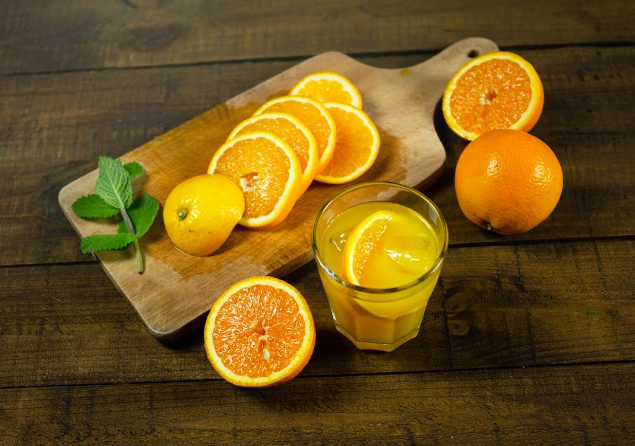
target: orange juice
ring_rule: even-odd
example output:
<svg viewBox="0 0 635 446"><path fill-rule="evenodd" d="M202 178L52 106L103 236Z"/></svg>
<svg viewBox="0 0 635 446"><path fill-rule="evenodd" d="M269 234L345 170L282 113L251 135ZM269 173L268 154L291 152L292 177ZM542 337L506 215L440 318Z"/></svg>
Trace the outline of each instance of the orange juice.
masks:
<svg viewBox="0 0 635 446"><path fill-rule="evenodd" d="M447 230L444 220L433 203L429 209L433 209L438 219L432 222L410 207L391 201L363 201L343 208L332 210L330 220L326 221L323 215L318 215L314 232L314 247L320 275L332 312L338 330L352 341L358 348L390 351L417 335L430 296L438 279L447 244ZM380 215L388 220L378 235L360 241L358 236L365 223ZM347 273L355 259L347 245L356 241L355 253L362 252L362 265L351 269L352 273ZM423 199L428 199L415 191Z"/></svg>

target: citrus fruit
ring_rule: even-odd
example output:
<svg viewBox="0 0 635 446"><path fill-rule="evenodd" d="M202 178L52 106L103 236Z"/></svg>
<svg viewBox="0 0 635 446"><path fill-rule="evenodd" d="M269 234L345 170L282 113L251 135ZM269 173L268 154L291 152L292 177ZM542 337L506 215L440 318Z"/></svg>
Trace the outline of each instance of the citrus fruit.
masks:
<svg viewBox="0 0 635 446"><path fill-rule="evenodd" d="M240 187L245 197L245 211L238 224L249 227L271 227L281 222L290 212L298 195L301 178L300 163L297 156L286 143L273 134L265 132L255 132L239 136L223 144L214 155L208 169L208 173L218 173L228 176Z"/></svg>
<svg viewBox="0 0 635 446"><path fill-rule="evenodd" d="M317 144L313 135L307 127L299 120L293 116L285 113L264 113L241 122L231 133L228 138L228 141L238 136L248 133L263 131L271 133L277 136L289 145L290 148L295 152L299 159L302 172L302 178L299 194L303 193L314 179L318 165L318 153Z"/></svg>
<svg viewBox="0 0 635 446"><path fill-rule="evenodd" d="M559 161L551 149L538 138L518 130L495 130L486 133L474 140L465 148L458 161L455 173L455 186L457 198L461 209L468 219L482 227L501 234L512 234L525 232L535 227L547 218L554 209L560 198L563 186L563 174Z"/></svg>
<svg viewBox="0 0 635 446"><path fill-rule="evenodd" d="M316 176L316 180L326 183L333 184L345 183L361 176L371 167L377 157L380 145L380 138L377 128L367 114L355 107L333 102L323 104L333 118L336 126L337 140L332 158L326 167Z"/></svg>
<svg viewBox="0 0 635 446"><path fill-rule="evenodd" d="M358 108L362 108L362 97L356 86L346 77L336 72L330 71L322 71L310 74L301 79L293 88L290 93L292 95L297 95L311 98L321 102L338 102L354 106Z"/></svg>
<svg viewBox="0 0 635 446"><path fill-rule="evenodd" d="M297 96L283 96L269 101L264 104L256 111L254 115L258 115L267 112L278 112L291 114L305 124L313 134L317 142L319 157L317 172L319 173L328 163L333 155L336 139L336 129L333 119L326 109L321 103L309 98Z"/></svg>
<svg viewBox="0 0 635 446"><path fill-rule="evenodd" d="M444 117L449 127L458 135L468 140L473 140L480 135L490 130L501 129L514 129L528 132L533 128L541 115L544 99L543 87L540 78L531 64L516 54L508 52L495 52L482 55L473 59L465 65L453 76L445 90L442 106Z"/></svg>
<svg viewBox="0 0 635 446"><path fill-rule="evenodd" d="M164 226L171 241L181 250L192 255L205 256L213 253L224 243L242 216L245 208L245 203L242 191L230 178L220 175L200 175L186 180L179 184L171 191L166 200L163 211Z"/></svg>
<svg viewBox="0 0 635 446"><path fill-rule="evenodd" d="M307 364L313 352L316 334L312 314L305 300L298 290L282 280L266 276L258 276L242 280L231 287L220 296L213 306L208 316L204 330L204 341L207 357L216 371L225 379L235 385L246 387L262 387L275 385L289 380L296 376Z"/></svg>

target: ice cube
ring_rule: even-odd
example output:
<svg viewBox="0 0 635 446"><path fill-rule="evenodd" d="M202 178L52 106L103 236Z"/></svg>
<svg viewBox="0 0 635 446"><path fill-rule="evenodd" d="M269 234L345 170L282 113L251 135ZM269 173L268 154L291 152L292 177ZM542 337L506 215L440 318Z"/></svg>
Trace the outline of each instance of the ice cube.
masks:
<svg viewBox="0 0 635 446"><path fill-rule="evenodd" d="M396 236L386 237L383 247L384 252L403 269L409 272L422 272L427 268L429 257L431 254L430 241L427 237L414 235L404 236Z"/></svg>
<svg viewBox="0 0 635 446"><path fill-rule="evenodd" d="M338 251L341 252L343 251L347 240L346 233L342 232L344 233L336 234L332 235L330 239L330 243L333 244Z"/></svg>

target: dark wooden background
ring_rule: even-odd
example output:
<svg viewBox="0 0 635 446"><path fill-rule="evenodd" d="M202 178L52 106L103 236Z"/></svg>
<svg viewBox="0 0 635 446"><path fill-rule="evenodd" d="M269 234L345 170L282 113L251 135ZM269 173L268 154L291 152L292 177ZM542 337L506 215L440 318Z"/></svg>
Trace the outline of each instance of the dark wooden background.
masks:
<svg viewBox="0 0 635 446"><path fill-rule="evenodd" d="M425 1L335 1L1 0L0 5L0 445L99 444L169 445L226 444L420 444L629 445L635 443L635 20L635 1ZM119 156L312 55L336 49L374 66L400 67L420 62L458 39L481 35L528 59L539 72L545 87L545 109L533 133L551 146L562 163L565 184L561 201L552 216L536 229L520 236L502 237L482 231L462 216L453 191L453 168L466 143L453 135L438 115L437 128L449 156L446 174L426 192L438 203L450 223L451 245L439 284L428 307L420 336L391 354L360 352L334 330L314 262L285 278L306 296L316 319L318 335L314 357L295 380L276 388L251 390L234 387L222 380L206 361L200 329L172 347L155 341L91 256L80 255L78 238L56 204L60 187L95 168L98 155Z"/></svg>

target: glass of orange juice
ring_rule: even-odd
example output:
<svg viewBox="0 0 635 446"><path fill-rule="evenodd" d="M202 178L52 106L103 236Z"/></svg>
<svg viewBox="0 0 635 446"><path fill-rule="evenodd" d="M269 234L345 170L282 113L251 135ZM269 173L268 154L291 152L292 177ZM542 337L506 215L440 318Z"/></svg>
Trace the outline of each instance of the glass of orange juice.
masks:
<svg viewBox="0 0 635 446"><path fill-rule="evenodd" d="M394 183L373 182L360 184L346 189L325 204L316 217L312 235L312 247L320 275L337 329L360 349L392 351L405 342L417 336L428 301L438 279L448 245L448 229L444 218L437 206L426 196L414 189Z"/></svg>

